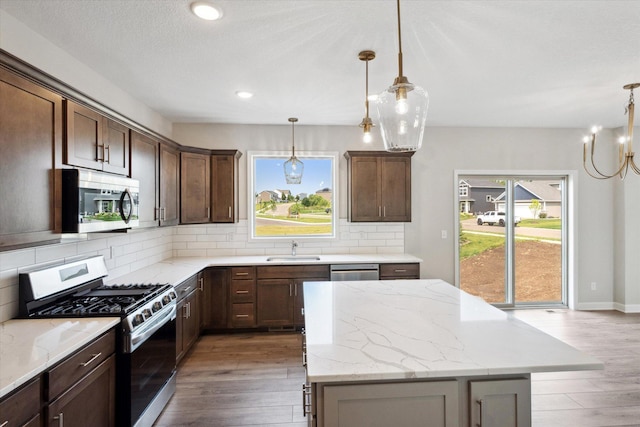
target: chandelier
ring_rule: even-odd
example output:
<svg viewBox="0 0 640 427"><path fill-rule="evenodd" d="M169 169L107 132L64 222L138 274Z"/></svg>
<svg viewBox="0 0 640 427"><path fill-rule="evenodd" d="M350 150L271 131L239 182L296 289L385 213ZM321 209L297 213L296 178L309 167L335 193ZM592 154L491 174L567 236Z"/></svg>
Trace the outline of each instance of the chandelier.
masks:
<svg viewBox="0 0 640 427"><path fill-rule="evenodd" d="M399 70L398 75L390 87L379 95L375 103L385 150L395 152L416 151L421 147L427 113L429 99L427 93L424 89L409 82L407 77L403 75L403 64L401 35L400 0L397 0L398 43L399 47L398 60Z"/></svg>
<svg viewBox="0 0 640 427"><path fill-rule="evenodd" d="M303 162L298 159L295 155L294 123L299 120L296 118L289 118L288 120L292 125L292 154L290 158L284 163L284 172L287 185L288 184L300 184L301 182L304 166Z"/></svg>
<svg viewBox="0 0 640 427"><path fill-rule="evenodd" d="M362 127L364 132L363 137L363 142L368 143L372 141L371 129L374 125L369 115L369 106L368 83L368 65L369 61L375 59L375 51L366 50L359 53L358 57L361 61L365 61L366 67L365 90L365 116L359 126Z"/></svg>
<svg viewBox="0 0 640 427"><path fill-rule="evenodd" d="M633 83L623 86L623 89L630 90L629 100L625 112L628 116L627 136L623 136L618 139L619 144L618 155L618 167L617 171L610 175L602 172L596 167L594 160L594 154L596 143L596 136L601 127L594 126L591 130L591 138L587 137L584 138L583 157L583 166L586 172L592 177L598 179L608 179L617 175L624 180L630 168L635 173L640 175L640 167L634 162L633 141L634 111L634 97L633 90L640 87L640 83ZM587 166L587 152L590 144L590 153L589 160L591 172Z"/></svg>

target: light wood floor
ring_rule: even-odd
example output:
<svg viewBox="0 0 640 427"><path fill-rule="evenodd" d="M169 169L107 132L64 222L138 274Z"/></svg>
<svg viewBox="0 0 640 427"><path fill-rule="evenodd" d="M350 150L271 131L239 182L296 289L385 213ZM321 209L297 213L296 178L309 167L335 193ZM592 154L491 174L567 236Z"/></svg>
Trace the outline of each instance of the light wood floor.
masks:
<svg viewBox="0 0 640 427"><path fill-rule="evenodd" d="M203 335L178 368L177 391L154 426L237 426L306 427L306 420L302 415L302 384L304 380L304 371L301 365L301 341L298 333L256 333L252 334ZM577 372L534 374L532 384L533 427L581 427L640 426L640 314L624 314L617 312L580 312L565 310L520 310L509 313L603 361L606 370Z"/></svg>

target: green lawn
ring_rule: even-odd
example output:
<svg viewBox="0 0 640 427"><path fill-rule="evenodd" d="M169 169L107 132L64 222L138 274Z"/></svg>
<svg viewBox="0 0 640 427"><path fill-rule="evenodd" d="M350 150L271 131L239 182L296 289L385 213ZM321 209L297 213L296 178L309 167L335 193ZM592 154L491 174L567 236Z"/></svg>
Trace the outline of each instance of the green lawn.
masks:
<svg viewBox="0 0 640 427"><path fill-rule="evenodd" d="M293 217L272 215L256 214L256 218L274 219L292 221L292 222L305 223L315 224L316 223L331 223L332 217L328 214L326 218L318 217L308 217L302 216L297 218Z"/></svg>
<svg viewBox="0 0 640 427"><path fill-rule="evenodd" d="M505 242L505 239L503 235L497 236L479 234L465 233L463 231L460 248L460 259L462 260L476 255L490 249L503 246Z"/></svg>
<svg viewBox="0 0 640 427"><path fill-rule="evenodd" d="M306 235L330 235L332 230L330 223L325 225L299 225L293 226L277 225L255 226L256 236L284 236L291 235L295 236Z"/></svg>
<svg viewBox="0 0 640 427"><path fill-rule="evenodd" d="M561 229L562 224L562 220L559 218L547 218L543 219L524 219L517 225L523 227L538 228L555 229Z"/></svg>

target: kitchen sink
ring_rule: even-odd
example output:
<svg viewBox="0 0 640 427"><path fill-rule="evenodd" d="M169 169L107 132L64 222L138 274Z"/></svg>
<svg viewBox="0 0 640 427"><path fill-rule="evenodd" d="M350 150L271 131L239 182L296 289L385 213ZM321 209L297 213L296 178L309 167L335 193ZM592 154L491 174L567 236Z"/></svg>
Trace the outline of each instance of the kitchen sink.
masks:
<svg viewBox="0 0 640 427"><path fill-rule="evenodd" d="M272 256L265 259L269 262L273 262L274 261L278 262L295 261L319 261L321 257L317 256Z"/></svg>

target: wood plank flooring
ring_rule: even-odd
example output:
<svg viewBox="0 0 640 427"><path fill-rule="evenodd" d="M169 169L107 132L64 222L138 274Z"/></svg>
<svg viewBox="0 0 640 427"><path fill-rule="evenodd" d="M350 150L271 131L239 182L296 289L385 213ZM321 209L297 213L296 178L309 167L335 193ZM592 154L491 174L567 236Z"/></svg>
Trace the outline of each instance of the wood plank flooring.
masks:
<svg viewBox="0 0 640 427"><path fill-rule="evenodd" d="M173 426L204 426L227 427L251 426L272 427L306 427L306 419L302 415L302 384L304 380L304 370L301 365L301 341L299 333L261 333L202 336L179 367L176 393L154 425L158 427ZM605 370L536 374L532 376L533 427L640 427L640 314L624 314L612 311L539 310L515 310L508 313L605 362Z"/></svg>

